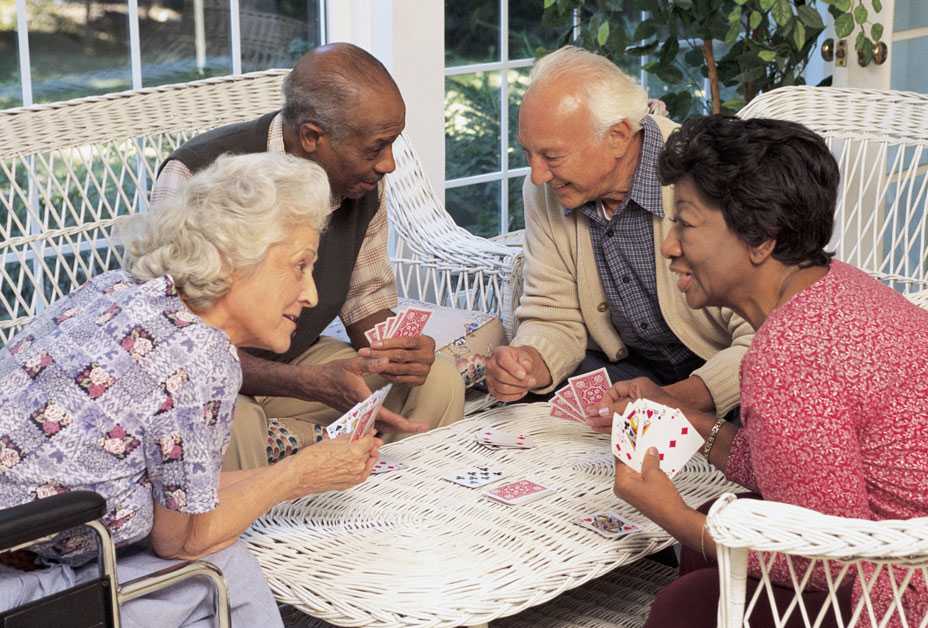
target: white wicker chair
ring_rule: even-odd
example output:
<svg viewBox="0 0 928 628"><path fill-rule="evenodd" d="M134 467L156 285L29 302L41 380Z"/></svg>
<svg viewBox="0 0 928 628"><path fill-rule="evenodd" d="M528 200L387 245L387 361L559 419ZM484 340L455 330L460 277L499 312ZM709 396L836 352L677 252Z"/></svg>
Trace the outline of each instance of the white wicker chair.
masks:
<svg viewBox="0 0 928 628"><path fill-rule="evenodd" d="M124 217L147 208L149 194L159 163L187 139L205 130L225 124L251 119L280 107L283 69L233 76L0 111L0 346L48 305L100 272L118 267L120 251L113 238L112 226ZM412 149L403 137L396 145L397 173L389 178L390 210L399 235L397 268L400 296L424 297L441 304L499 313L514 249L473 236L456 226L436 200Z"/></svg>
<svg viewBox="0 0 928 628"><path fill-rule="evenodd" d="M837 258L863 269L896 289L911 295L928 288L928 167L928 95L906 92L797 86L777 89L756 98L738 113L741 118L767 117L798 122L823 136L838 160L842 178L832 245L837 250Z"/></svg>
<svg viewBox="0 0 928 628"><path fill-rule="evenodd" d="M507 335L511 336L513 306L521 287L521 244L508 245L474 235L457 225L437 198L430 182L424 174L417 153L402 136L393 144L397 169L387 177L390 220L399 237L394 261L398 290L402 296L456 308L481 311L501 316Z"/></svg>
<svg viewBox="0 0 928 628"><path fill-rule="evenodd" d="M838 608L835 592L841 586L860 579L861 594L849 617L841 617L844 626L886 626L889 621L898 621L899 625L923 628L928 625L928 612L922 617L903 619L901 595L911 583L920 582L923 590L928 589L928 518L877 521L848 519L824 515L807 509L781 503L737 498L727 493L714 504L709 513L707 527L717 545L720 576L719 628L738 628L750 626L750 614L760 605L769 605L775 621L784 622L791 616L801 616L805 626L816 626L824 614ZM788 562L791 569L795 597L782 614L768 601L771 583L769 568L777 557ZM799 594L805 589L812 571L822 568L827 578L830 573L828 602L820 609L806 609ZM890 579L895 590L891 606L879 615L870 596L870 589L879 577ZM761 567L760 582L750 599L745 598L749 552L757 553Z"/></svg>

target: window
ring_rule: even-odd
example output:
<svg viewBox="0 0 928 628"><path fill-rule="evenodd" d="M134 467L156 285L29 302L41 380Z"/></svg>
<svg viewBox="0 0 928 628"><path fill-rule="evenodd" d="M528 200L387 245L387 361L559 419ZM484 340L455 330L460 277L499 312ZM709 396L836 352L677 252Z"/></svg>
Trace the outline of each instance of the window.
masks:
<svg viewBox="0 0 928 628"><path fill-rule="evenodd" d="M528 81L529 71L536 55L555 48L567 34L542 25L543 3L537 0L476 0L469 2L446 0L445 5L445 91L446 205L458 224L479 235L493 236L523 227L521 183L528 170L517 140L517 112Z"/></svg>
<svg viewBox="0 0 928 628"><path fill-rule="evenodd" d="M209 77L279 67L289 67L299 55L323 41L324 0L132 0L117 2L51 0L0 0L0 109Z"/></svg>

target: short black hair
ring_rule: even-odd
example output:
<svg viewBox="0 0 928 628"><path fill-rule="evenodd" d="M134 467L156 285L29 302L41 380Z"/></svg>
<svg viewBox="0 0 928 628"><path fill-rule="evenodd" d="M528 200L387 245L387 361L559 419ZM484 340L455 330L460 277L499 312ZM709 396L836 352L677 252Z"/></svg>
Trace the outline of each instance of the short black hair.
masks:
<svg viewBox="0 0 928 628"><path fill-rule="evenodd" d="M689 176L705 203L721 210L728 228L749 245L756 246L770 239L777 240L772 256L785 265L827 266L833 254L825 250L832 234L840 173L836 161L821 137L798 123L772 119L742 119L717 115L689 119L669 137L658 162L658 173L663 185L669 185Z"/></svg>

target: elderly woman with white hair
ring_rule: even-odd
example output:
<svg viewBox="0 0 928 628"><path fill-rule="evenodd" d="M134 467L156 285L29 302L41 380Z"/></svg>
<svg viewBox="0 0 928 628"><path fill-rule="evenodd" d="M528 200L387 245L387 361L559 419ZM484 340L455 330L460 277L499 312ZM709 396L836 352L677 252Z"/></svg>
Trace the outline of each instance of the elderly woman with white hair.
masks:
<svg viewBox="0 0 928 628"><path fill-rule="evenodd" d="M520 326L510 346L497 348L487 365L487 382L499 400L514 401L531 392L547 394L569 377L605 368L613 382L646 376L683 405L724 416L738 405L738 367L754 333L749 324L729 310L715 307L693 312L675 286L676 279L659 253L660 243L673 226L674 187L662 186L657 176L657 159L676 124L661 116L648 115L648 95L634 80L606 58L567 45L536 62L519 114L519 139L532 172L522 188L526 228L524 255L524 291L516 315ZM597 429L609 429L594 407L575 408L555 400L555 411L562 416L585 420Z"/></svg>
<svg viewBox="0 0 928 628"><path fill-rule="evenodd" d="M219 566L228 580L235 626L282 626L276 604L254 559L239 540L240 533L277 502L323 491L345 489L366 479L376 459L380 441L370 435L353 443L346 438L324 441L265 469L220 473L223 452L229 443L231 414L241 382L238 346L286 351L300 311L318 303L312 272L319 240L330 213L330 189L324 170L307 160L270 153L223 157L190 180L180 196L135 219L137 228L128 232L125 269L100 274L35 318L0 351L0 507L10 507L49 495L80 489L94 490L108 500L105 522L117 545L119 579L125 581L157 570L178 559L202 558ZM95 576L95 542L91 534L72 529L34 548L17 567L0 566L0 608L10 608ZM134 600L121 608L124 626L212 626L213 604L207 584L191 581L156 596Z"/></svg>

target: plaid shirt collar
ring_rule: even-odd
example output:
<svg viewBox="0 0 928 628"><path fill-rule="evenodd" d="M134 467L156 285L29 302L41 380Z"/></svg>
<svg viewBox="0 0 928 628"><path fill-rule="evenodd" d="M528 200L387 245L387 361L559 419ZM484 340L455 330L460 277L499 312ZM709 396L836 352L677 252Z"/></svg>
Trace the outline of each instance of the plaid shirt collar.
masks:
<svg viewBox="0 0 928 628"><path fill-rule="evenodd" d="M617 209L616 213L624 209L631 202L655 216L663 218L664 214L661 195L661 188L657 173L657 162L664 145L660 130L650 116L646 116L642 121L643 140L642 145L642 150L629 193ZM585 214L589 216L597 216L599 199L589 202L578 208ZM570 214L572 210L565 208L565 214Z"/></svg>

